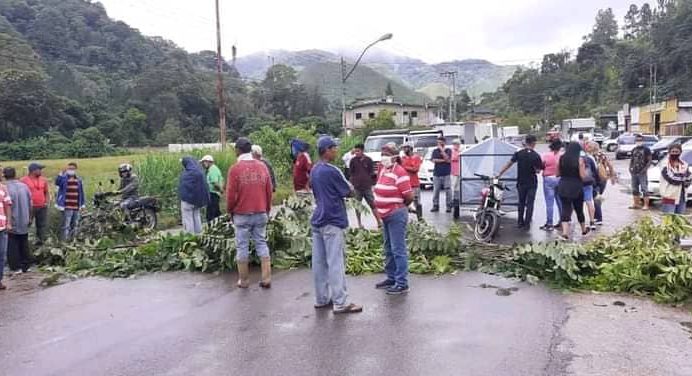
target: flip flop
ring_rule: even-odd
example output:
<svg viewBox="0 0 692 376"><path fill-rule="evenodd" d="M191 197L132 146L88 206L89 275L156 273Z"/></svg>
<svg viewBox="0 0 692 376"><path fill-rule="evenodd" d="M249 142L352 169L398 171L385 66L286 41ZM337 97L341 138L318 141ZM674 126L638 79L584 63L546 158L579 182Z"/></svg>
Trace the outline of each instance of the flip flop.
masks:
<svg viewBox="0 0 692 376"><path fill-rule="evenodd" d="M333 311L334 314L344 314L355 313L359 313L363 311L363 307L352 303L348 305L340 308L335 308Z"/></svg>

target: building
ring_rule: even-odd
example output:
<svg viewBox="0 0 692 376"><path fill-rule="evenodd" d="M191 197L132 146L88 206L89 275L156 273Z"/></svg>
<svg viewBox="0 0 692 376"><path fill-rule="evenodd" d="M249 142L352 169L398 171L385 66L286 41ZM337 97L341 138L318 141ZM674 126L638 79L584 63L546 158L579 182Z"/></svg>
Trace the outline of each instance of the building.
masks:
<svg viewBox="0 0 692 376"><path fill-rule="evenodd" d="M347 130L357 129L365 127L367 120L373 119L381 112L386 110L392 113L392 117L397 127L405 128L408 127L429 127L437 123L436 108L434 105L428 105L408 104L394 101L392 97L389 97L381 99L369 100L357 102L349 106L344 115L344 123Z"/></svg>
<svg viewBox="0 0 692 376"><path fill-rule="evenodd" d="M620 128L626 131L666 136L673 135L681 135L685 134L687 127L692 125L692 101L680 101L676 98L670 98L663 102L642 106L624 106L625 110L629 107L629 115L624 110L619 112L618 116Z"/></svg>
<svg viewBox="0 0 692 376"><path fill-rule="evenodd" d="M487 108L481 107L477 107L467 113L465 117L467 121L473 122L484 123L502 123L504 120L493 111Z"/></svg>

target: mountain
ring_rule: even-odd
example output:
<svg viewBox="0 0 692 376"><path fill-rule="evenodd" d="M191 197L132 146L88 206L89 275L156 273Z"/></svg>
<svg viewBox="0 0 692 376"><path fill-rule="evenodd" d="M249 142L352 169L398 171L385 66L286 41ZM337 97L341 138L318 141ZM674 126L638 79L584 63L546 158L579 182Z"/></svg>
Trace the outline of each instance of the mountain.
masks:
<svg viewBox="0 0 692 376"><path fill-rule="evenodd" d="M467 90L471 96L479 96L483 93L494 91L511 77L518 67L498 65L479 59L458 60L436 64L429 64L421 60L389 53L382 50L372 50L365 55L360 66L354 73L363 69L365 78L376 79L378 85L367 81L357 81L347 86L358 95L373 97L382 95L379 84L388 80L399 87L400 96L422 98L407 91L414 90L426 96L428 101L440 96L448 96L450 82L440 74L449 71L457 71L457 91ZM309 83L319 82L323 86L332 88L338 85L340 68L332 65L340 63L340 56L334 53L320 50L288 51L282 49L248 55L237 59L236 66L241 75L261 79L271 63L289 65L301 72L315 65L321 65L321 67L307 70L307 72L317 71L320 77L312 78L302 75L304 82ZM350 63L357 58L357 54L346 52L346 59ZM328 67L334 70L334 75L326 74ZM324 95L333 96L332 92L326 90Z"/></svg>

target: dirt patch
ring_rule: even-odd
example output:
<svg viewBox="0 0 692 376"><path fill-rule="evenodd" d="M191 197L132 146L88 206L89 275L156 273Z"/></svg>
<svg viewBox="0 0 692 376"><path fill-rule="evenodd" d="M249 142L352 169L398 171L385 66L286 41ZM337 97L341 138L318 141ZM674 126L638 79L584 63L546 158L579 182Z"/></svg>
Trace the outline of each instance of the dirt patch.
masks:
<svg viewBox="0 0 692 376"><path fill-rule="evenodd" d="M41 281L47 276L45 274L38 272L32 272L16 275L8 275L3 279L3 283L8 289L0 292L0 296L18 296L30 294L44 288L40 285Z"/></svg>

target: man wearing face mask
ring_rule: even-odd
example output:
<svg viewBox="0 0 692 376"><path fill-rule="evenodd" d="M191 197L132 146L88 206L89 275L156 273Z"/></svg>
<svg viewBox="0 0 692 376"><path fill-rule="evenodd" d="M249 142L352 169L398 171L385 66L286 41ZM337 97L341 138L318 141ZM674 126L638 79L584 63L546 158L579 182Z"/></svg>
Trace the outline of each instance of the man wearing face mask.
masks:
<svg viewBox="0 0 692 376"><path fill-rule="evenodd" d="M648 170L651 164L652 158L652 153L650 149L644 145L644 139L642 135L636 135L636 142L637 146L632 150L632 156L630 162L629 170L631 175L633 198L633 204L629 209L638 209L649 210L648 176Z"/></svg>
<svg viewBox="0 0 692 376"><path fill-rule="evenodd" d="M62 241L69 241L73 239L78 227L80 216L80 210L85 207L85 197L82 180L77 174L77 164L71 161L67 166L55 179L55 184L57 187L56 206L62 213L62 223L60 236Z"/></svg>

